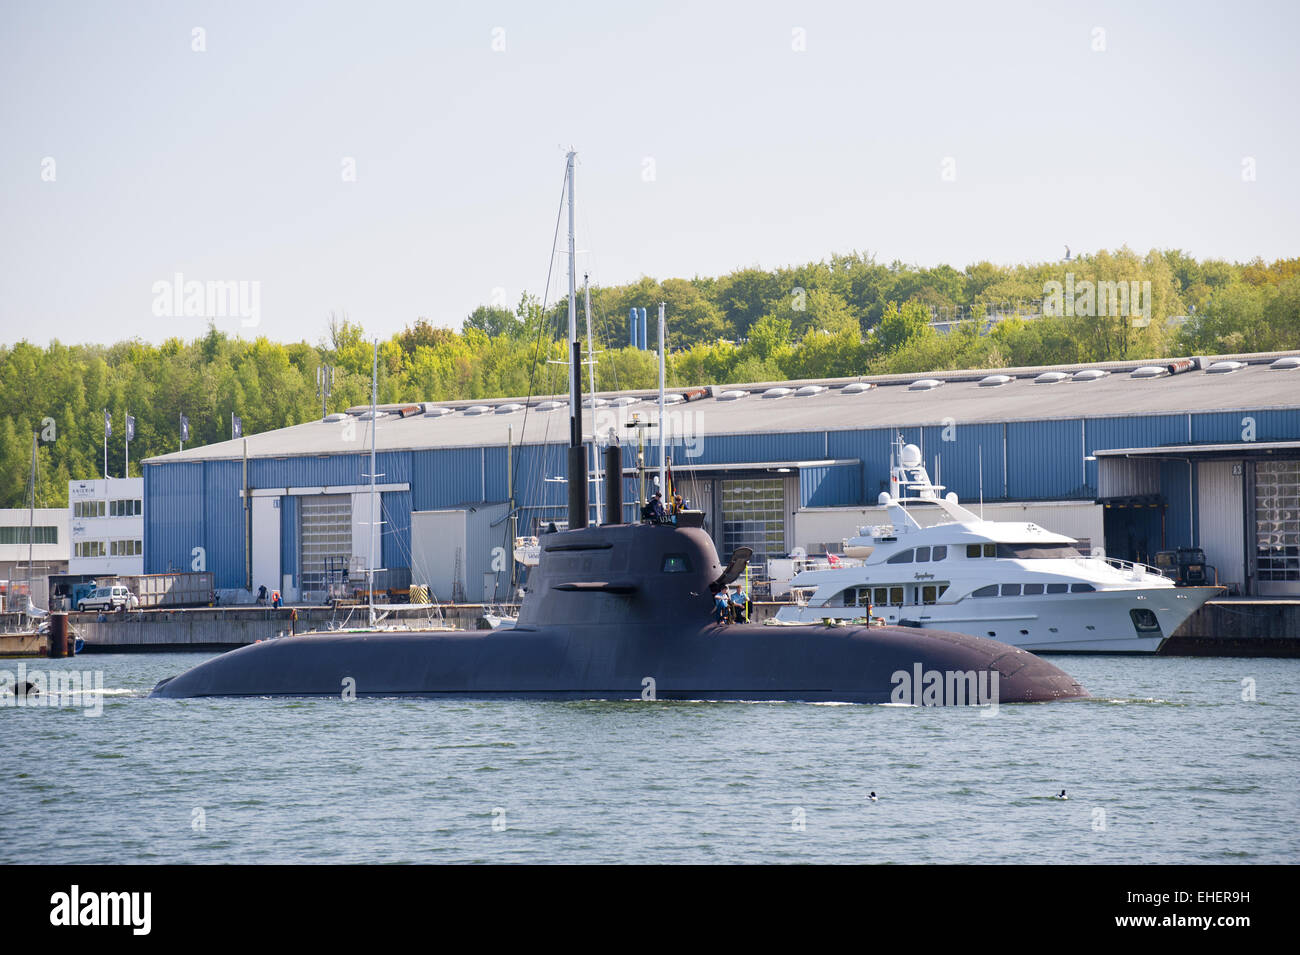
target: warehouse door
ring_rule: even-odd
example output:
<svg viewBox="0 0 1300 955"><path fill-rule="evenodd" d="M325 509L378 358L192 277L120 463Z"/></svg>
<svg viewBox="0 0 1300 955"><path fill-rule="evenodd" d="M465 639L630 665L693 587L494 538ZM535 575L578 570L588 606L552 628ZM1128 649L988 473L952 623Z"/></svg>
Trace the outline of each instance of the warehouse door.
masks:
<svg viewBox="0 0 1300 955"><path fill-rule="evenodd" d="M752 568L765 568L769 557L779 557L785 555L785 482L782 477L727 480L722 482L721 504L722 512L722 562L726 562L737 547L746 546L753 550Z"/></svg>
<svg viewBox="0 0 1300 955"><path fill-rule="evenodd" d="M352 552L352 518L351 495L307 495L300 499L299 546L303 600L325 600L332 587L338 588L344 586L347 566Z"/></svg>
<svg viewBox="0 0 1300 955"><path fill-rule="evenodd" d="M1300 594L1300 461L1260 461L1255 466L1256 591L1261 595L1281 595Z"/></svg>

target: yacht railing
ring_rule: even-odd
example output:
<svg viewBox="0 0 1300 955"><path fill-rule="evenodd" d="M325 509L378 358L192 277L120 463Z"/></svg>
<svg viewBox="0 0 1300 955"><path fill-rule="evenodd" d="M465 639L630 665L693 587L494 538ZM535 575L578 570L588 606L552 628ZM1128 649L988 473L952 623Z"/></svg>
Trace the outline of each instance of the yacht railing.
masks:
<svg viewBox="0 0 1300 955"><path fill-rule="evenodd" d="M1084 560L1100 560L1114 568L1138 576L1167 576L1162 570L1156 567L1138 562L1129 561L1108 556L1104 557L1097 556L1088 558Z"/></svg>

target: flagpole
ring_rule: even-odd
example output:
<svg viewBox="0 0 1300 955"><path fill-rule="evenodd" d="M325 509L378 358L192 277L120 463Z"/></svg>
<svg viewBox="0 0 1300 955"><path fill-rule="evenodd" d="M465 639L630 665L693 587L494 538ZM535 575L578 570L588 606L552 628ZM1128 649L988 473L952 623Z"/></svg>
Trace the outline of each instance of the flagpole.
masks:
<svg viewBox="0 0 1300 955"><path fill-rule="evenodd" d="M104 431L104 478L108 479L107 466L107 440L108 436L107 417L107 408L104 411L106 421L106 425Z"/></svg>
<svg viewBox="0 0 1300 955"><path fill-rule="evenodd" d="M130 417L128 408L124 422L124 479L129 477L129 452L130 428L129 421Z"/></svg>
<svg viewBox="0 0 1300 955"><path fill-rule="evenodd" d="M178 427L180 436L179 446L181 451L183 451L184 433L184 416L183 413L178 415Z"/></svg>

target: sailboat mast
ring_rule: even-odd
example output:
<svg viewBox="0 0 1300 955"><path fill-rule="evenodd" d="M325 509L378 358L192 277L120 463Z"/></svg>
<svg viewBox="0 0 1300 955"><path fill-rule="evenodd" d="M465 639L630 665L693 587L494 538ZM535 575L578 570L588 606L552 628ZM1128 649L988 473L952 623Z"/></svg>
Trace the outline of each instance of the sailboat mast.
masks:
<svg viewBox="0 0 1300 955"><path fill-rule="evenodd" d="M596 386L594 369L595 365L595 354L593 343L591 325L591 309L589 285L589 274L584 273L584 299L590 392L593 396L593 423L595 419L595 404ZM601 480L601 466L598 436L593 432L593 447L595 499L595 515L597 524L602 523Z"/></svg>
<svg viewBox="0 0 1300 955"><path fill-rule="evenodd" d="M580 373L581 361L581 347L577 332L576 311L576 266L574 192L574 173L576 152L571 150L567 153L566 176L569 227L568 238L568 270L569 286L568 309L568 337L570 352L570 444L568 452L568 521L570 529L587 528L589 520L587 488L588 472L585 449L582 442L581 383Z"/></svg>
<svg viewBox="0 0 1300 955"><path fill-rule="evenodd" d="M373 345L372 368L372 400L370 422L371 428L370 473L371 484L370 493L370 521L369 552L367 576L368 608L369 625L373 627L375 623L374 594L375 539L376 514L375 510L376 472L377 388L377 366L378 338Z"/></svg>
<svg viewBox="0 0 1300 955"><path fill-rule="evenodd" d="M28 602L30 606L33 602L31 596L31 575L34 564L34 521L37 457L37 444L38 434L33 432L32 454L30 476L29 517L29 556L27 578Z"/></svg>
<svg viewBox="0 0 1300 955"><path fill-rule="evenodd" d="M659 488L665 508L672 503L667 499L665 447L666 443L665 410L665 365L666 361L665 344L665 303L661 302L659 305L658 320L659 352L659 479Z"/></svg>

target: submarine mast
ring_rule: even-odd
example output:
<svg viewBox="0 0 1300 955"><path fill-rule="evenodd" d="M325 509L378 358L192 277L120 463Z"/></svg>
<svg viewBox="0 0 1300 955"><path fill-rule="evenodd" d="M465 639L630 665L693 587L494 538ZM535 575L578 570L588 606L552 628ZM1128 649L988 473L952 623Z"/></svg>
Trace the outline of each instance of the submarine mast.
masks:
<svg viewBox="0 0 1300 955"><path fill-rule="evenodd" d="M570 350L570 445L568 451L568 525L570 529L582 529L588 526L587 460L582 438L581 383L581 346L577 331L576 308L576 270L574 184L575 150L567 152L566 185L568 208L568 276L569 284L568 307L568 338Z"/></svg>

